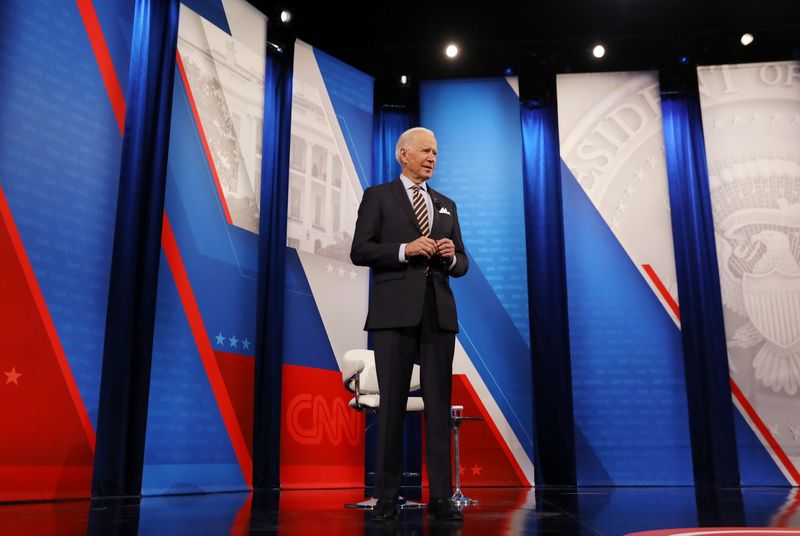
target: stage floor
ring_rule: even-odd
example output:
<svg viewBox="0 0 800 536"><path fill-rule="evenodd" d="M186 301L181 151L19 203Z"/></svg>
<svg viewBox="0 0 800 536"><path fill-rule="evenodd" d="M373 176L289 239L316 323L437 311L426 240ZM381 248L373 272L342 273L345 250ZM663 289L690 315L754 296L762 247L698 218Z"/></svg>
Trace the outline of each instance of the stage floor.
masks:
<svg viewBox="0 0 800 536"><path fill-rule="evenodd" d="M429 519L425 510L404 511L396 523L382 526L372 525L366 512L345 508L344 503L357 502L364 498L364 490L308 490L248 493L223 493L108 500L0 504L0 536L67 535L243 535L247 534L336 535L406 534L411 535L588 535L613 536L651 530L696 527L776 527L767 532L752 531L738 534L773 534L782 532L777 527L800 527L800 495L797 490L782 488L749 488L697 493L694 488L650 487L645 488L587 488L563 490L538 490L514 488L469 488L464 490L467 495L480 500L479 504L466 508L464 523L450 524ZM663 532L677 535L689 531ZM788 533L800 534L800 529ZM726 532L714 531L717 536Z"/></svg>

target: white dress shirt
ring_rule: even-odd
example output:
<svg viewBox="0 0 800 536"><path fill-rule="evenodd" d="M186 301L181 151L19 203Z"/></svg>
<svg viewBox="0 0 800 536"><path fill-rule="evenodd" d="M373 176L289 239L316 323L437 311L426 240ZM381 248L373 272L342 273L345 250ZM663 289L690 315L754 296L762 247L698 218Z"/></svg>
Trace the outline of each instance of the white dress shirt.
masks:
<svg viewBox="0 0 800 536"><path fill-rule="evenodd" d="M425 201L428 214L428 220L430 228L432 231L434 220L434 211L433 202L428 190L425 181L418 186ZM408 178L401 174L400 179L403 184L406 193L413 208L413 197L414 193L413 188L417 185ZM404 243L400 245L398 258L400 262L407 263L408 261L405 254L406 245L408 244ZM457 263L457 257L454 255L449 268L451 271Z"/></svg>

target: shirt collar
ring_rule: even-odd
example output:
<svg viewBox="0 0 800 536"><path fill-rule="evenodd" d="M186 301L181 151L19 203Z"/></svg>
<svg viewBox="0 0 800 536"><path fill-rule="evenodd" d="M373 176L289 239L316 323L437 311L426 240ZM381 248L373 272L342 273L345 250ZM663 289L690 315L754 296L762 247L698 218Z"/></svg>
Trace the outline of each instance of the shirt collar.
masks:
<svg viewBox="0 0 800 536"><path fill-rule="evenodd" d="M401 174L400 177L405 189L407 190L417 185L415 183L405 176ZM428 190L425 181L419 185L419 186L422 191L428 192Z"/></svg>

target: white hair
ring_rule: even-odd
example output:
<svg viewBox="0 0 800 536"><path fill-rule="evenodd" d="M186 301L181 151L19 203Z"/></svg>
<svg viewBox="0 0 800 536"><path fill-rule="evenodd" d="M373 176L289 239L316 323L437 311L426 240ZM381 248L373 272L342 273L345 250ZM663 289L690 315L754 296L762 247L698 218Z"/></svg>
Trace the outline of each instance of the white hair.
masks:
<svg viewBox="0 0 800 536"><path fill-rule="evenodd" d="M434 133L429 129L422 127L414 127L403 132L398 139L395 151L395 157L397 162L402 166L402 163L400 157L400 153L401 149L408 149L411 145L416 134L425 133L435 137Z"/></svg>

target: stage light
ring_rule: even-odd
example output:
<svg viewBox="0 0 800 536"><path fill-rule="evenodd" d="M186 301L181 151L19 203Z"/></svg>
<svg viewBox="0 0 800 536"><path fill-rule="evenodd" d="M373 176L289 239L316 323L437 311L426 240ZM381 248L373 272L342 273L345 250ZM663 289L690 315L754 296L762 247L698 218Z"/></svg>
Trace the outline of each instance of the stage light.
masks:
<svg viewBox="0 0 800 536"><path fill-rule="evenodd" d="M506 76L512 76L514 73L513 69L511 67L507 67L504 72Z"/></svg>
<svg viewBox="0 0 800 536"><path fill-rule="evenodd" d="M743 46L748 46L753 43L754 39L754 36L750 33L745 33L741 36L740 41Z"/></svg>
<svg viewBox="0 0 800 536"><path fill-rule="evenodd" d="M679 59L680 63L683 64L687 64L689 59L687 56L681 56Z"/></svg>
<svg viewBox="0 0 800 536"><path fill-rule="evenodd" d="M605 49L603 45L598 44L593 48L592 53L595 58L602 58L605 54Z"/></svg>
<svg viewBox="0 0 800 536"><path fill-rule="evenodd" d="M406 75L401 75L400 80L401 85L407 85L408 81L408 79Z"/></svg>
<svg viewBox="0 0 800 536"><path fill-rule="evenodd" d="M292 15L290 11L286 10L282 10L280 14L280 19L282 23L287 24L291 21L292 17Z"/></svg>
<svg viewBox="0 0 800 536"><path fill-rule="evenodd" d="M459 50L456 44L451 43L446 47L445 52L446 56L451 59L456 57L458 54Z"/></svg>

